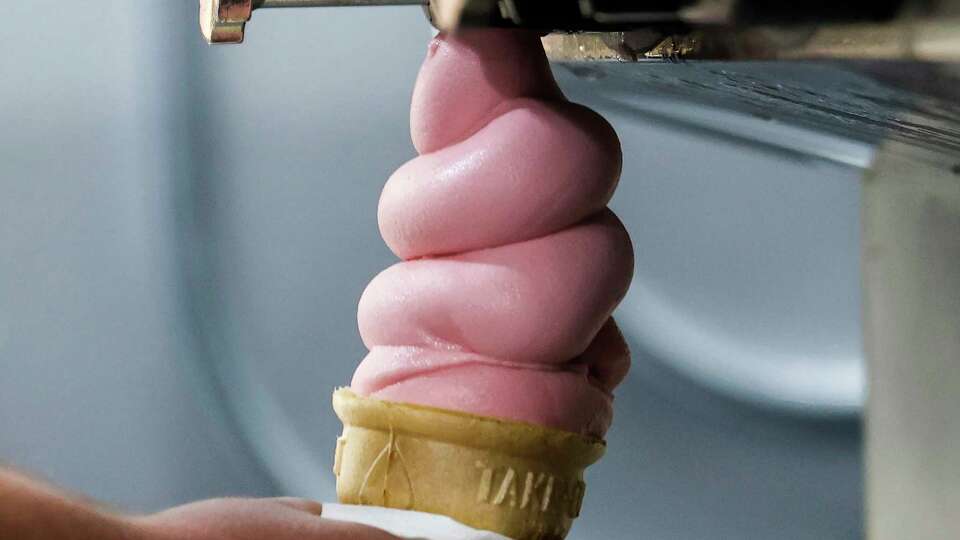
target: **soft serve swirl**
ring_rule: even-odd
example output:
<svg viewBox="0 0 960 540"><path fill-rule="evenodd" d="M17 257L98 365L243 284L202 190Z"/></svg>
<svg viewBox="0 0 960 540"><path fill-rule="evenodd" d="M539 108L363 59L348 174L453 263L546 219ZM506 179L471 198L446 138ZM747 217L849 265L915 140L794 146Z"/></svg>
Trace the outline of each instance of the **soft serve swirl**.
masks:
<svg viewBox="0 0 960 540"><path fill-rule="evenodd" d="M391 250L403 261L378 274L362 295L358 317L361 335L370 351L353 376L352 389L358 393L393 401L410 402L529 422L600 437L607 431L612 415L612 391L629 368L629 352L610 315L627 290L633 268L632 246L623 225L606 207L620 176L621 156L617 136L606 121L588 109L565 100L552 76L536 34L484 29L433 39L414 91L411 115L412 138L419 156L397 169L385 186L379 206L380 231Z"/></svg>

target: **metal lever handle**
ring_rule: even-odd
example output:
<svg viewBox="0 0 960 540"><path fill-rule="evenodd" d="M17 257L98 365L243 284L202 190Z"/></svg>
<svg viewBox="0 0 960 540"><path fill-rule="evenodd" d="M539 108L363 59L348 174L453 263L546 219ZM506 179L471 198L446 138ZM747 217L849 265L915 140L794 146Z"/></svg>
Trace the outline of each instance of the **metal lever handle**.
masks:
<svg viewBox="0 0 960 540"><path fill-rule="evenodd" d="M270 8L320 7L371 6L429 5L429 0L200 0L200 25L202 34L208 43L241 43L244 37L245 27L255 9Z"/></svg>

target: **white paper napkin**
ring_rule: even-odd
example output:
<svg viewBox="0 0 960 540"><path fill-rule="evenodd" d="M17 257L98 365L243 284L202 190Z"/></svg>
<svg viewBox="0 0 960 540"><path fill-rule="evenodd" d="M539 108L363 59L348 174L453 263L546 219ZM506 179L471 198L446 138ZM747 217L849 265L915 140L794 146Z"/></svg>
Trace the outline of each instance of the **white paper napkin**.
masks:
<svg viewBox="0 0 960 540"><path fill-rule="evenodd" d="M473 529L445 516L413 511L391 509L372 506L346 505L333 503L323 503L322 517L330 519L359 523L378 528L400 537L412 540L511 540L506 537L492 532Z"/></svg>

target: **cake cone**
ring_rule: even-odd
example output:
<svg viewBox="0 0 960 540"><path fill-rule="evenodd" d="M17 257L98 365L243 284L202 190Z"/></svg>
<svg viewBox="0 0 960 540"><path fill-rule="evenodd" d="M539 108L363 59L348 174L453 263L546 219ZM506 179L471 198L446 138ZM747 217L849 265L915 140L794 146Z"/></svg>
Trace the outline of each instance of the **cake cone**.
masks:
<svg viewBox="0 0 960 540"><path fill-rule="evenodd" d="M357 395L344 387L333 392L333 407L345 427L337 442L334 469L337 479L337 492L340 502L420 511L448 516L474 528L493 531L516 540L559 540L564 538L578 515L584 494L583 470L604 455L605 442L577 434L525 423L412 404L391 402Z"/></svg>

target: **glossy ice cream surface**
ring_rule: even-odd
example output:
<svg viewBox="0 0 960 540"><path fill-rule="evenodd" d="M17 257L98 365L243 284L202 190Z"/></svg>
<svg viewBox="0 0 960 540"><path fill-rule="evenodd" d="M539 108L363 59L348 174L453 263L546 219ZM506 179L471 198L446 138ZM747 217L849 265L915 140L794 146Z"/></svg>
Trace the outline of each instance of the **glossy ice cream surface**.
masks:
<svg viewBox="0 0 960 540"><path fill-rule="evenodd" d="M553 79L536 34L486 29L435 38L431 43L414 92L411 117L412 137L419 156L399 168L387 182L379 205L379 225L388 246L403 261L385 270L370 283L359 304L359 332L370 351L354 375L353 391L391 401L409 402L538 424L602 438L610 423L612 392L629 368L629 352L610 315L627 290L634 266L630 238L617 218L606 207L620 176L620 145L612 128L598 114L565 100Z"/></svg>

